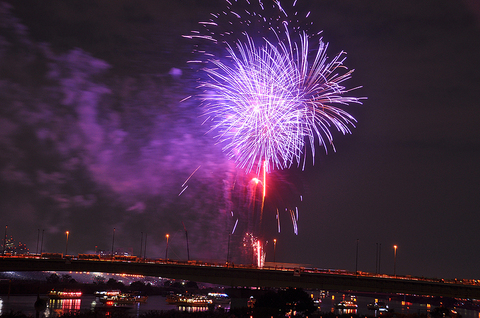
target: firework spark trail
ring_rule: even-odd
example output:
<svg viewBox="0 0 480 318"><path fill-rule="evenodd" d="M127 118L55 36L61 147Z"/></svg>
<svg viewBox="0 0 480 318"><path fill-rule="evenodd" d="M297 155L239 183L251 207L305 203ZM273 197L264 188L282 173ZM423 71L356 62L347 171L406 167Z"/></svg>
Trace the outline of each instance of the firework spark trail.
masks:
<svg viewBox="0 0 480 318"><path fill-rule="evenodd" d="M178 195L179 196L181 196L183 193L188 187L188 184L187 186L183 187L181 191Z"/></svg>
<svg viewBox="0 0 480 318"><path fill-rule="evenodd" d="M279 211L277 207L276 212L277 226L277 230L279 234L281 232L280 223Z"/></svg>
<svg viewBox="0 0 480 318"><path fill-rule="evenodd" d="M183 188L185 185L198 170L201 166L200 164L189 176L182 185Z"/></svg>
<svg viewBox="0 0 480 318"><path fill-rule="evenodd" d="M238 223L238 219L236 219L236 221L232 230L231 234L233 235L234 234Z"/></svg>
<svg viewBox="0 0 480 318"><path fill-rule="evenodd" d="M181 186L182 188L181 192L177 195L180 196L183 194L183 193L188 187L189 186L185 184L191 179L191 178L195 173L201 166L201 165L197 167L190 175Z"/></svg>
<svg viewBox="0 0 480 318"><path fill-rule="evenodd" d="M262 187L263 189L261 206L260 223L260 227L262 222L264 209L266 193L266 175L267 163L265 160L263 163L263 178Z"/></svg>
<svg viewBox="0 0 480 318"><path fill-rule="evenodd" d="M292 210L289 211L291 216L293 228L295 235L298 235L298 227L297 223L298 219L298 209L296 209L297 213L297 214Z"/></svg>
<svg viewBox="0 0 480 318"><path fill-rule="evenodd" d="M193 96L190 96L192 95L188 96L179 101L179 103L181 103L191 98Z"/></svg>

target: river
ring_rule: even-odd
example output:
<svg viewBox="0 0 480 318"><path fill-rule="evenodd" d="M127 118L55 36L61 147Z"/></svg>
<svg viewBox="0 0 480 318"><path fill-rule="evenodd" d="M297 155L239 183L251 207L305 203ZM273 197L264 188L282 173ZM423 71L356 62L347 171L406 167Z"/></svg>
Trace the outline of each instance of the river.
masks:
<svg viewBox="0 0 480 318"><path fill-rule="evenodd" d="M69 299L55 300L53 299L47 300L47 308L44 312L44 317L56 317L65 313L71 313L94 310L98 305L94 295L84 295L79 299ZM36 312L34 306L37 299L37 295L12 295L8 296L2 295L0 298L0 315L4 313L20 311L28 315L35 316ZM165 297L159 296L149 296L147 303L137 303L132 307L117 309L118 310L126 310L133 316L139 316L139 315L153 310L160 311L166 311L179 308L177 306L166 304ZM41 297L46 299L46 296Z"/></svg>
<svg viewBox="0 0 480 318"><path fill-rule="evenodd" d="M73 313L92 310L97 306L94 295L83 295L80 299L60 300L52 300L48 301L48 306L43 315L45 317L57 317L64 313ZM34 317L36 313L34 304L37 299L37 295L0 295L0 314L19 311ZM166 304L165 297L159 296L149 296L147 303L140 303L126 309L131 316L138 317L142 314L152 311L185 310L185 311L200 310L206 310L206 308L180 308L174 305ZM396 312L405 314L422 313L428 313L437 306L426 302L422 303L412 303L404 301L393 300L388 298L379 300L384 301ZM368 297L357 296L355 300L358 305L358 309L352 310L344 310L345 313L374 316L378 316L378 313L367 308L367 304L371 303L375 299ZM334 305L346 297L348 297L342 294L331 294L321 300L320 307L321 312L331 312L342 313L342 311L334 308ZM478 311L459 308L455 310L464 318L480 318L480 314Z"/></svg>

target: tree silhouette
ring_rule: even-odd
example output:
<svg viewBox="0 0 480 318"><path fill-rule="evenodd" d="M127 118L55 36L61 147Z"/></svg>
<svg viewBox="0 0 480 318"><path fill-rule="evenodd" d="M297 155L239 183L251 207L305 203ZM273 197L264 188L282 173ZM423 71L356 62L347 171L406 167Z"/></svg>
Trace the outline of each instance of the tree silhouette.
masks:
<svg viewBox="0 0 480 318"><path fill-rule="evenodd" d="M307 315L311 314L316 310L313 301L303 289L293 288L287 288L287 289L277 291L279 292L270 291L265 294L256 301L255 306L255 313L259 316L263 316L284 317L286 313L291 312L301 313Z"/></svg>

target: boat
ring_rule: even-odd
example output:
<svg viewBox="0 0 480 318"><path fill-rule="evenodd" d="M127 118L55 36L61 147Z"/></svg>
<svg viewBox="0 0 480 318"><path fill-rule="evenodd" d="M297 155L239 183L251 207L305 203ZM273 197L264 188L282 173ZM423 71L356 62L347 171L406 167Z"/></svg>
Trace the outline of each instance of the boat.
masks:
<svg viewBox="0 0 480 318"><path fill-rule="evenodd" d="M230 304L231 300L229 296L227 294L223 293L208 293L207 296L208 299L211 299L213 304L216 305L226 305Z"/></svg>
<svg viewBox="0 0 480 318"><path fill-rule="evenodd" d="M383 312L389 312L390 310L389 306L384 302L374 302L367 305L367 308L371 310L377 310Z"/></svg>
<svg viewBox="0 0 480 318"><path fill-rule="evenodd" d="M334 305L335 308L340 309L357 309L358 307L358 306L355 302L351 301L348 301L344 300Z"/></svg>
<svg viewBox="0 0 480 318"><path fill-rule="evenodd" d="M147 296L128 293L123 293L119 290L113 290L109 291L96 292L95 294L98 298L101 303L109 305L118 304L126 304L124 305L139 303L146 303L148 297Z"/></svg>
<svg viewBox="0 0 480 318"><path fill-rule="evenodd" d="M166 296L166 302L171 305L175 305L177 301L177 300L179 297L179 295L175 294L171 294Z"/></svg>
<svg viewBox="0 0 480 318"><path fill-rule="evenodd" d="M173 294L166 297L166 301L168 304L180 306L195 307L208 307L208 306L213 304L213 300L204 295L190 295L188 296L180 294Z"/></svg>
<svg viewBox="0 0 480 318"><path fill-rule="evenodd" d="M146 303L148 298L148 296L144 295L139 295L133 294L132 296L134 297L136 302L139 303Z"/></svg>
<svg viewBox="0 0 480 318"><path fill-rule="evenodd" d="M66 290L62 291L52 290L46 295L51 299L76 299L81 298L82 294L82 292L78 290Z"/></svg>

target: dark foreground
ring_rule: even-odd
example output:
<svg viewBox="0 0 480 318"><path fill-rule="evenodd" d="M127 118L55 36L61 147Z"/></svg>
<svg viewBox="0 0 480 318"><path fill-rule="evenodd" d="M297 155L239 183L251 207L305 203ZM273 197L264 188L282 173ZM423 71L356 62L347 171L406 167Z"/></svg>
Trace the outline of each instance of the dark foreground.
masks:
<svg viewBox="0 0 480 318"><path fill-rule="evenodd" d="M275 315L272 310L262 311L251 310L246 308L241 308L239 309L233 309L227 312L221 311L187 312L174 310L166 311L154 311L139 315L138 318L175 318L179 317L202 318L212 317L215 318L231 318L256 317L260 318L267 317L287 317L280 314ZM58 316L64 318L100 318L107 317L112 318L135 317L124 312L111 313L89 312L79 312L81 313L67 314ZM333 318L346 318L375 317L373 316L369 316L353 314L344 314L340 315L329 312L316 312L307 316L299 315L286 316L289 317L310 317ZM436 318L437 315L389 313L382 315L382 317L391 318L425 318L429 317ZM4 313L0 316L7 318L25 318L33 317L20 312L7 312L9 313ZM458 317L451 317L454 318L460 318Z"/></svg>

